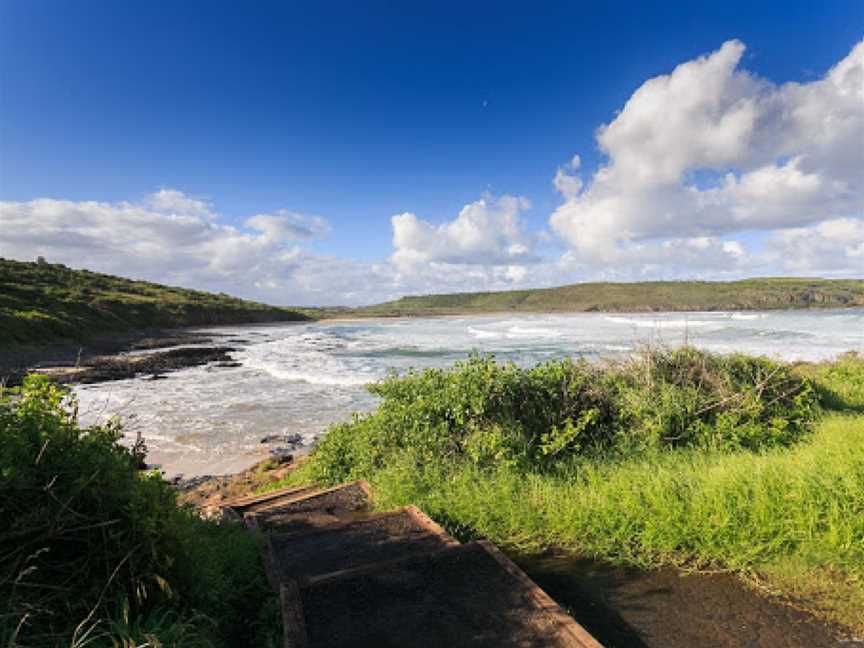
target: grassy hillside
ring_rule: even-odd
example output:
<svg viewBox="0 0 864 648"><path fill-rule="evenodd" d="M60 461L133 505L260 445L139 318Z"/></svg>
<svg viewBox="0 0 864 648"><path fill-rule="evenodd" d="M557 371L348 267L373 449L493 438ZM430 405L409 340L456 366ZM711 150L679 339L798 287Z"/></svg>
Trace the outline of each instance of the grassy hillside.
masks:
<svg viewBox="0 0 864 648"><path fill-rule="evenodd" d="M784 278L766 278L727 282L701 282L585 283L554 288L498 292L445 294L404 297L398 300L359 309L354 313L359 315L380 316L434 315L491 312L564 312L597 311L627 312L650 311L791 309L798 308L864 306L864 281Z"/></svg>
<svg viewBox="0 0 864 648"><path fill-rule="evenodd" d="M58 265L23 262L0 259L0 348L86 339L105 334L145 328L300 320L309 319L308 314L301 311L269 306L220 294L215 294L126 279Z"/></svg>

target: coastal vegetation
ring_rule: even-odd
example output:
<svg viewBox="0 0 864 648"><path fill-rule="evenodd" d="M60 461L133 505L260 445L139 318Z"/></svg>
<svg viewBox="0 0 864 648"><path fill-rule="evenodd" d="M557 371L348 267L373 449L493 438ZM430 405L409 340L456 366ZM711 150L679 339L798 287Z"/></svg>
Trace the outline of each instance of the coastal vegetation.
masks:
<svg viewBox="0 0 864 648"><path fill-rule="evenodd" d="M0 349L29 345L43 345L58 342L80 342L102 335L154 328L301 320L310 319L309 315L301 310L273 307L228 296L127 279L83 270L77 270L58 264L24 262L0 259Z"/></svg>
<svg viewBox="0 0 864 648"><path fill-rule="evenodd" d="M260 565L258 540L244 529L201 519L195 512L177 506L175 490L157 473L140 470L146 448L140 442L129 448L119 443L121 431L118 423L83 428L78 425L75 402L66 391L41 376L29 376L21 388L0 390L0 646L183 646L270 646L279 634L271 595Z"/></svg>
<svg viewBox="0 0 864 648"><path fill-rule="evenodd" d="M752 310L859 307L864 306L864 280L837 280L798 278L759 278L730 282L670 281L628 283L583 283L552 288L506 291L409 296L393 301L353 310L352 316L416 316L508 312L592 312L697 311Z"/></svg>
<svg viewBox="0 0 864 648"><path fill-rule="evenodd" d="M864 359L851 354L829 363L799 366L739 355L719 356L684 347L677 351L649 350L636 359L603 365L560 360L525 369L478 355L448 370L433 369L390 377L370 389L382 399L377 410L332 427L304 466L287 480L332 483L354 478L370 479L383 507L416 503L463 539L482 535L519 553L554 547L579 555L649 568L670 564L690 569L734 570L771 591L808 600L811 610L861 630L864 592Z"/></svg>
<svg viewBox="0 0 864 648"><path fill-rule="evenodd" d="M381 509L411 503L421 506L462 540L485 536L517 555L552 547L577 555L648 568L672 564L687 569L731 570L745 575L761 588L797 598L798 604L860 630L864 599L864 358L849 354L831 362L795 365L742 355L720 356L685 347L677 350L647 350L635 358L600 365L563 359L525 369L478 354L448 369L430 369L391 376L369 388L381 398L379 408L332 427L308 460L271 489L289 482L333 483L359 477L371 480ZM122 444L120 423L80 427L74 397L44 376L28 376L21 387L0 390L0 646L276 646L279 638L278 614L260 562L259 539L241 527L207 520L178 504L176 491L157 473L143 470L144 443Z"/></svg>

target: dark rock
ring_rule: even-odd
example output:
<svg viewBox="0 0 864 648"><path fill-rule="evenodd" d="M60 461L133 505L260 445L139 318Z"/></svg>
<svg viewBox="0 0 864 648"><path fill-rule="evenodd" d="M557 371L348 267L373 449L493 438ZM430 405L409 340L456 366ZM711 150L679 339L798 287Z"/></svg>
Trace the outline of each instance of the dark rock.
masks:
<svg viewBox="0 0 864 648"><path fill-rule="evenodd" d="M179 333L181 334L153 337L147 337L134 341L129 344L129 348L135 350L148 350L172 347L184 344L204 344L212 342L211 337L200 335Z"/></svg>
<svg viewBox="0 0 864 648"><path fill-rule="evenodd" d="M142 374L151 374L153 381L162 378L163 374L185 368L213 363L233 363L230 353L236 350L231 347L190 347L165 350L143 355L128 355L122 354L107 356L98 356L90 359L87 366L56 366L40 368L36 370L48 375L57 382L66 383L92 383L133 378Z"/></svg>
<svg viewBox="0 0 864 648"><path fill-rule="evenodd" d="M212 475L204 475L185 479L182 474L179 474L170 480L170 483L177 489L181 491L186 491L219 478Z"/></svg>
<svg viewBox="0 0 864 648"><path fill-rule="evenodd" d="M275 461L280 464L284 464L291 463L294 458L293 454L290 449L282 447L275 448L271 448L269 452L271 460Z"/></svg>
<svg viewBox="0 0 864 648"><path fill-rule="evenodd" d="M303 445L303 437L299 434L294 433L289 435L285 434L281 435L269 435L261 439L260 443L277 443L284 444L291 447L292 449L297 447Z"/></svg>

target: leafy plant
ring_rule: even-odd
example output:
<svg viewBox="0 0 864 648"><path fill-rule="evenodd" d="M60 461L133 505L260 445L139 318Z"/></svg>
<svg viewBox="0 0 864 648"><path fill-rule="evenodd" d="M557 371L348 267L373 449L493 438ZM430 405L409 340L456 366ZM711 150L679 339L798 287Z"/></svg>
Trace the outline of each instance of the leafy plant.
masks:
<svg viewBox="0 0 864 648"><path fill-rule="evenodd" d="M116 421L100 426L78 427L75 402L68 392L41 376L28 376L21 388L0 390L0 635L8 646L97 645L150 635L169 645L240 645L268 592L258 558L258 542L243 529L201 520L191 511L177 508L175 492L158 474L140 471L145 449L140 441L129 448L121 444L122 430ZM182 635L183 643L170 643Z"/></svg>
<svg viewBox="0 0 864 648"><path fill-rule="evenodd" d="M739 355L720 356L688 348L673 351L653 350L625 363L601 366L567 359L525 368L496 362L493 357L476 355L450 369L429 369L391 376L369 388L382 399L377 411L332 427L316 449L311 469L318 480L333 481L366 475L386 465L390 457L407 450L421 463L458 459L480 464L505 462L525 468L551 468L565 456L621 456L684 447L730 451L740 449L756 450L793 443L806 433L818 410L817 396L810 382L784 363Z"/></svg>

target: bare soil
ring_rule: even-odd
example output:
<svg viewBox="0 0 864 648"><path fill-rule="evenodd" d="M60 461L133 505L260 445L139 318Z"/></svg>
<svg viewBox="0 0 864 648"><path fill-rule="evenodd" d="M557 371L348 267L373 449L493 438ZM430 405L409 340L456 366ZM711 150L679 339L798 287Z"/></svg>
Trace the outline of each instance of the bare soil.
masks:
<svg viewBox="0 0 864 648"><path fill-rule="evenodd" d="M228 501L254 492L265 485L284 478L297 467L296 463L279 464L269 460L265 460L237 474L224 476L208 476L175 482L178 492L178 500L181 505L193 507L206 517L221 515L221 507Z"/></svg>

